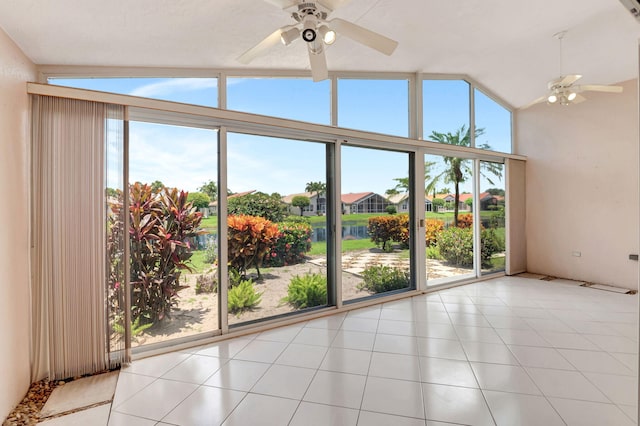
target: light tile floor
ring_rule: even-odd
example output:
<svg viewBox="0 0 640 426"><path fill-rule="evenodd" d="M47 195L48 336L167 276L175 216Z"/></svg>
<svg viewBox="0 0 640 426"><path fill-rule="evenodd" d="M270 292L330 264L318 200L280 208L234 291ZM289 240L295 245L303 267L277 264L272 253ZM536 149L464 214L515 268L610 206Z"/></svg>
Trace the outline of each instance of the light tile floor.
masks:
<svg viewBox="0 0 640 426"><path fill-rule="evenodd" d="M137 361L121 372L108 425L424 425L636 425L638 344L637 337L637 297L580 287L573 284L516 277L504 277L371 307L192 349Z"/></svg>

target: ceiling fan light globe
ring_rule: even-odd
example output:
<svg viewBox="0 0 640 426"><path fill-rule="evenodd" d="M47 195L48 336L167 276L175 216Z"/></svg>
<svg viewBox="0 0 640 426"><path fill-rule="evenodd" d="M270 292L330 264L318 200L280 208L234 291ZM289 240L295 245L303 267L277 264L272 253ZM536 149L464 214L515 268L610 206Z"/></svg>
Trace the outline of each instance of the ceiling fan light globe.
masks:
<svg viewBox="0 0 640 426"><path fill-rule="evenodd" d="M300 36L300 31L299 29L294 27L282 33L280 38L282 43L286 46L290 45L292 42Z"/></svg>
<svg viewBox="0 0 640 426"><path fill-rule="evenodd" d="M547 99L548 103L554 104L553 103L557 102L558 99L556 95L554 94L550 94Z"/></svg>
<svg viewBox="0 0 640 426"><path fill-rule="evenodd" d="M572 92L568 94L567 99L568 101L572 101L575 100L575 99L577 95L575 92Z"/></svg>
<svg viewBox="0 0 640 426"><path fill-rule="evenodd" d="M318 32L319 32L322 39L325 44L330 45L334 43L336 39L336 33L328 27L326 25L322 25L318 28Z"/></svg>

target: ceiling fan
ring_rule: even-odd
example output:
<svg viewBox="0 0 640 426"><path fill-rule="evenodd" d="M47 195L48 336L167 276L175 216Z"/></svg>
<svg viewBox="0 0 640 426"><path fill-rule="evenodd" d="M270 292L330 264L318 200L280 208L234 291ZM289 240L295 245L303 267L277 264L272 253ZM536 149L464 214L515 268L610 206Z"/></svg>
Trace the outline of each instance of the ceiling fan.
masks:
<svg viewBox="0 0 640 426"><path fill-rule="evenodd" d="M313 81L317 82L328 78L328 72L325 54L325 45L330 45L335 42L337 34L341 34L355 41L378 51L386 55L391 55L397 46L397 42L382 35L345 20L338 18L327 20L328 15L336 8L345 3L347 0L323 0L319 1L291 0L265 0L290 13L296 24L284 26L278 29L237 58L239 62L247 64L281 41L286 47L299 38L306 42Z"/></svg>
<svg viewBox="0 0 640 426"><path fill-rule="evenodd" d="M537 99L523 107L523 109L545 101L549 104L554 104L567 105L579 103L587 99L580 94L588 91L614 93L620 93L624 90L621 86L605 85L573 85L583 76L578 74L570 74L568 75L563 75L548 82L547 84L548 94ZM563 31L554 34L554 38L558 39L560 43L560 68L562 71L562 41L567 31Z"/></svg>

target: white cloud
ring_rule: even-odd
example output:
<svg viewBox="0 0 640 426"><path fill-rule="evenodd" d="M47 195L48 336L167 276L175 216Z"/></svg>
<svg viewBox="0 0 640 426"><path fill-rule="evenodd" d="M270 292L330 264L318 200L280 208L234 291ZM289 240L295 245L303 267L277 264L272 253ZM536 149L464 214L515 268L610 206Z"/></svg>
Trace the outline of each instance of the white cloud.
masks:
<svg viewBox="0 0 640 426"><path fill-rule="evenodd" d="M169 94L177 92L194 91L212 88L217 88L217 79L213 78L173 78L145 85L137 88L130 92L129 94L133 96L148 97L152 97L165 96Z"/></svg>

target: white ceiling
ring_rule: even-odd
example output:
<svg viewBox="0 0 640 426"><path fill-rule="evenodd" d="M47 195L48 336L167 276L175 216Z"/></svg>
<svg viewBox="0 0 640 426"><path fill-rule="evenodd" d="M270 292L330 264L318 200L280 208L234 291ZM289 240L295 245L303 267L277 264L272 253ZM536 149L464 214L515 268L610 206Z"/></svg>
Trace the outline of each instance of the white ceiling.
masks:
<svg viewBox="0 0 640 426"><path fill-rule="evenodd" d="M638 44L640 25L618 0L351 0L334 11L331 16L346 19L397 40L400 46L390 58L341 36L326 52L330 71L388 71L466 74L487 87L512 106L519 107L544 94L547 81L561 74L583 74L582 84L611 84L638 77ZM244 67L235 59L277 28L294 22L286 12L263 0L68 0L1 0L0 5L0 26L36 64L238 69ZM277 44L268 54L253 61L248 67L260 69L308 69L308 57L302 43L297 42L287 47ZM569 30L563 41L563 67L560 71L559 43L552 35L562 30Z"/></svg>

